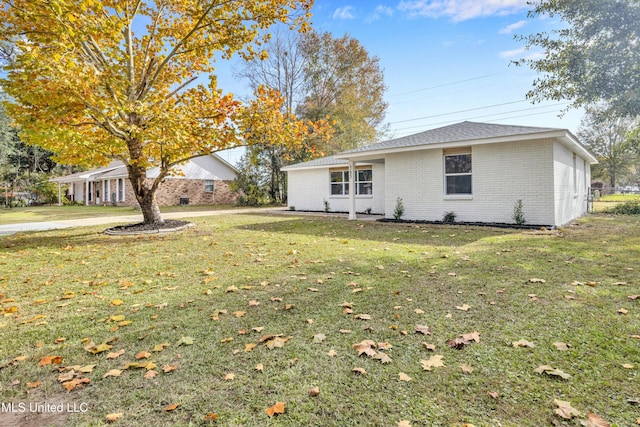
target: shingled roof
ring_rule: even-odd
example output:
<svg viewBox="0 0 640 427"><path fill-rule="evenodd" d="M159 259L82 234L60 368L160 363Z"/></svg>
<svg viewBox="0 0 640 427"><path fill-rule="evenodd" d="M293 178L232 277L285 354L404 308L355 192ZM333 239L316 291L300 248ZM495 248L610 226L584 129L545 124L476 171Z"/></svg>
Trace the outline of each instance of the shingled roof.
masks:
<svg viewBox="0 0 640 427"><path fill-rule="evenodd" d="M507 137L564 130L557 128L550 128L494 124L473 122L467 121L434 129L358 148L340 153L342 155L388 149L417 146L448 143L477 140L501 137Z"/></svg>

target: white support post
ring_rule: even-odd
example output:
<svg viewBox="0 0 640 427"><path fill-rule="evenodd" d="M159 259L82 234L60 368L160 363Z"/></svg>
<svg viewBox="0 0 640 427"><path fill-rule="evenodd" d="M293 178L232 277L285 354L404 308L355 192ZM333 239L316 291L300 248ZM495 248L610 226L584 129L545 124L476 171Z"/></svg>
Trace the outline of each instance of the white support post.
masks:
<svg viewBox="0 0 640 427"><path fill-rule="evenodd" d="M59 182L57 183L58 191L58 206L60 206L62 205L61 194L61 183Z"/></svg>
<svg viewBox="0 0 640 427"><path fill-rule="evenodd" d="M89 181L88 178L85 182L85 192L84 196L85 202L85 206L88 206L89 204Z"/></svg>
<svg viewBox="0 0 640 427"><path fill-rule="evenodd" d="M355 194L356 196L355 178L356 170L355 165L355 161L349 159L349 216L349 220L357 220L356 207L356 201Z"/></svg>

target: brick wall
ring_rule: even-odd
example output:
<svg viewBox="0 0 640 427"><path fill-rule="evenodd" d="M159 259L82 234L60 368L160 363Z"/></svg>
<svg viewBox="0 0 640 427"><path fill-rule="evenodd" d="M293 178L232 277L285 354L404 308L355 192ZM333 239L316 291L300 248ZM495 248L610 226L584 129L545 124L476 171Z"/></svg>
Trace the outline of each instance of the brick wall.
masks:
<svg viewBox="0 0 640 427"><path fill-rule="evenodd" d="M180 204L180 199L184 197L189 198L189 205L234 204L237 198L237 194L230 189L230 181L214 180L214 192L205 192L205 180L181 179L172 179L168 178L159 187L156 194L157 201L159 206L172 206ZM138 205L133 189L129 180L125 178L125 201L115 203L119 206L131 206L133 207ZM111 193L116 193L117 184L116 180L112 180L110 185L111 187ZM111 202L102 202L106 204L111 204Z"/></svg>

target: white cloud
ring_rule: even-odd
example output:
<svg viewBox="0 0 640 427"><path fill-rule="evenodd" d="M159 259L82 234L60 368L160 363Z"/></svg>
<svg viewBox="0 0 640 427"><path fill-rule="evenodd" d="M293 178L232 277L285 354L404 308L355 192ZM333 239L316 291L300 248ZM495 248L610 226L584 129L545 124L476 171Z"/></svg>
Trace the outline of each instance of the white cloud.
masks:
<svg viewBox="0 0 640 427"><path fill-rule="evenodd" d="M526 49L524 48L520 48L516 49L504 51L499 52L499 56L502 58L508 58L519 57L523 55L526 51Z"/></svg>
<svg viewBox="0 0 640 427"><path fill-rule="evenodd" d="M538 60L544 58L544 53L540 51L529 52L525 47L516 49L503 51L499 52L499 56L502 58L513 58L529 60Z"/></svg>
<svg viewBox="0 0 640 427"><path fill-rule="evenodd" d="M333 19L354 19L355 15L353 14L353 10L354 10L353 6L343 6L345 7L340 7L335 10L333 14Z"/></svg>
<svg viewBox="0 0 640 427"><path fill-rule="evenodd" d="M365 22L370 23L374 22L380 19L384 16L392 17L390 16L392 16L394 12L393 8L386 6L382 5L378 5L374 11L374 12L367 16Z"/></svg>
<svg viewBox="0 0 640 427"><path fill-rule="evenodd" d="M400 11L408 12L410 16L422 16L434 18L444 17L448 17L455 21L462 21L485 16L506 15L519 12L528 9L527 0L401 0L397 7Z"/></svg>
<svg viewBox="0 0 640 427"><path fill-rule="evenodd" d="M509 34L518 29L524 26L527 22L526 20L521 20L517 22L516 22L505 27L499 30L499 34Z"/></svg>

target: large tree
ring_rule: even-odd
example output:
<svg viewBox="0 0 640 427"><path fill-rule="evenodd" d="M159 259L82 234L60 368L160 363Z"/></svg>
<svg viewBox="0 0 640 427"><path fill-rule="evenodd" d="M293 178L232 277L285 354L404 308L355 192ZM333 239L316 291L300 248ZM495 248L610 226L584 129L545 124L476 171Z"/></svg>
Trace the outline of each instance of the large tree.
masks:
<svg viewBox="0 0 640 427"><path fill-rule="evenodd" d="M132 186L146 223L162 223L155 195L158 186L174 167L190 158L260 139L255 132L269 132L283 137L269 139L275 143L289 142L300 137L299 129L291 124L285 132L273 128L285 121L271 120L267 126L261 116L271 117L270 107L280 110L282 100L271 91L258 91L259 99L247 106L217 88L214 57L228 59L236 52L249 59L261 54L257 48L264 30L278 22L306 29L312 0L54 0L44 1L22 0L0 0L0 39L15 46L13 62L6 67L8 74L2 85L11 98L6 108L22 129L21 135L28 143L51 149L62 163L99 165L117 159L125 163ZM152 167L160 168L157 179L148 179L147 172ZM197 78L210 75L208 83L195 85Z"/></svg>
<svg viewBox="0 0 640 427"><path fill-rule="evenodd" d="M588 107L586 115L583 119L578 134L582 142L597 156L599 164L594 166L594 176L607 179L609 186L616 187L620 178L630 174L632 166L637 162L635 145L630 133L640 124L636 118L624 118L616 117L609 112L607 106Z"/></svg>
<svg viewBox="0 0 640 427"><path fill-rule="evenodd" d="M286 200L286 174L281 171L282 167L289 163L305 161L320 155L329 155L375 141L380 131L379 126L384 117L387 105L383 98L385 89L383 73L377 57L369 55L365 48L356 40L346 35L336 39L329 33L320 34L312 31L302 34L274 30L271 40L265 47L269 59L262 61L255 59L246 62L236 71L236 75L249 81L251 88L263 85L276 89L283 95L285 110L296 111L297 116L318 123L328 120L332 130L332 138L318 138L316 132L294 150L274 145L256 145L249 148L241 163L243 174L236 182L241 189L257 196L245 198L249 202L264 200L278 202Z"/></svg>
<svg viewBox="0 0 640 427"><path fill-rule="evenodd" d="M566 25L561 29L548 33L543 32L523 37L529 49L542 48L544 54L540 59L522 60L515 63L528 65L539 74L528 96L537 101L545 99L572 101L572 107L583 107L606 101L611 112L617 116L636 116L640 114L640 2L636 0L537 0L528 2L533 6L528 16L534 18L545 15L560 18Z"/></svg>

